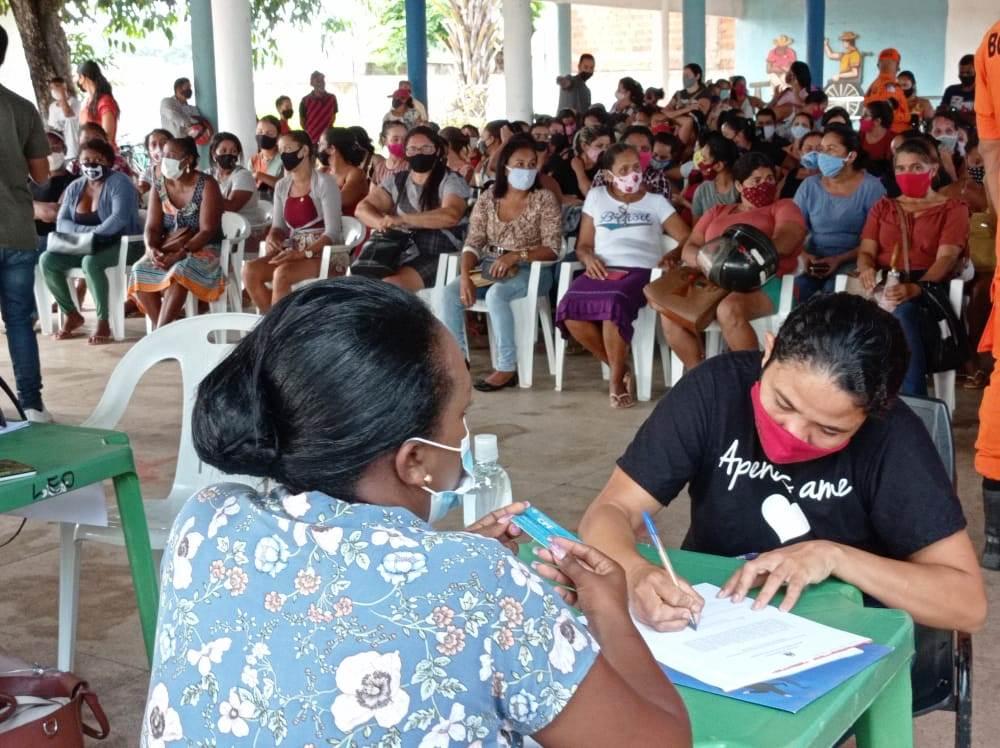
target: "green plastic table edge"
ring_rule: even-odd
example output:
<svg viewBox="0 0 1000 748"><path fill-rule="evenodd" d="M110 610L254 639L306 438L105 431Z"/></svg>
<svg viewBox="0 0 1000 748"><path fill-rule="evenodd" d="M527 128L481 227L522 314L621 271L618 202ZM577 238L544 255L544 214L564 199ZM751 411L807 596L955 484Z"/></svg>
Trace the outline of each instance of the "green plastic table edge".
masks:
<svg viewBox="0 0 1000 748"><path fill-rule="evenodd" d="M894 647L893 652L795 714L683 687L677 687L691 715L695 746L726 748L835 745L852 727L859 748L907 748L913 745L910 663L914 652L912 619L904 611L864 607L861 591L838 580L829 580L805 590L795 609L796 614L839 628L870 637L873 641ZM677 572L693 583L706 582L721 585L743 561L670 548L668 554ZM637 548L644 557L659 565L658 556L652 547L640 544ZM534 560L532 542L521 545L520 558L527 562ZM753 739L753 725L760 725L762 729Z"/></svg>
<svg viewBox="0 0 1000 748"><path fill-rule="evenodd" d="M147 659L152 662L159 597L157 573L154 564L140 486L128 436L121 432L55 424L33 424L26 428L0 437L0 458L17 460L36 468L36 475L0 482L0 513L27 506L45 497L46 489L54 495L109 480L113 481L126 549L134 586Z"/></svg>

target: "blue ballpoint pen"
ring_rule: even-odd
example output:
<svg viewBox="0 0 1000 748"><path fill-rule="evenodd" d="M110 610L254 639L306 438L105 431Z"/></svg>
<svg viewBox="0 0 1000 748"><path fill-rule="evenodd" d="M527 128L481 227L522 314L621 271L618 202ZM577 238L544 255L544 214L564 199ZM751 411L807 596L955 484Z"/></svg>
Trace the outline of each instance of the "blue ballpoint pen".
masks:
<svg viewBox="0 0 1000 748"><path fill-rule="evenodd" d="M643 512L643 519L652 542L660 557L663 566L670 576L675 586L679 586L678 580L672 566L654 523L651 517L647 512ZM693 612L689 612L689 620L688 624L693 630L697 631L697 624Z"/></svg>

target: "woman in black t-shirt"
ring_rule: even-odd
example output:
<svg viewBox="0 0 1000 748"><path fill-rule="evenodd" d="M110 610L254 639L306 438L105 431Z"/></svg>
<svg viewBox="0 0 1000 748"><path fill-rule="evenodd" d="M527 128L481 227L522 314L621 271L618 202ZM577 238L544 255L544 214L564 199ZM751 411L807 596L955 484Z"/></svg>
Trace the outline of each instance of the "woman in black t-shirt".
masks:
<svg viewBox="0 0 1000 748"><path fill-rule="evenodd" d="M615 558L626 570L632 609L641 620L660 630L677 630L699 615L704 602L685 581L675 586L666 572L644 560L634 549L644 511L654 513L672 501L686 485L691 498L691 522L683 548L727 557L758 553L729 579L721 593L741 601L752 587L762 586L756 606L764 606L781 587L786 587L782 610L792 609L805 587L835 575L887 606L906 610L918 623L937 628L975 631L983 625L987 609L983 582L958 498L922 422L896 397L909 358L903 333L893 317L859 296L820 294L793 311L776 338L769 335L762 360L757 351L718 355L693 370L662 401L621 458L606 487L587 511L579 528L583 540Z"/></svg>

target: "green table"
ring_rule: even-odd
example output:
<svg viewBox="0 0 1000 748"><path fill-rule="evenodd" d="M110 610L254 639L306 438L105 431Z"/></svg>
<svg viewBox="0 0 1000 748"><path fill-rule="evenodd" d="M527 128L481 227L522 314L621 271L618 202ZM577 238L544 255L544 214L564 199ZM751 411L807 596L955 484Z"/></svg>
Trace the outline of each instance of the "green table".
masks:
<svg viewBox="0 0 1000 748"><path fill-rule="evenodd" d="M127 435L119 432L52 424L33 424L28 427L0 437L0 457L19 461L34 467L37 475L0 482L0 513L5 513L66 492L109 479L113 480L127 553L131 569L146 650L150 661L153 653L158 602L158 587L139 481L135 470L132 452Z"/></svg>
<svg viewBox="0 0 1000 748"><path fill-rule="evenodd" d="M893 652L795 714L748 703L684 687L677 687L691 717L695 746L732 747L831 746L853 728L859 748L890 746L894 748L907 748L913 745L910 663L914 652L913 625L909 615L899 610L864 607L861 594L856 588L835 579L806 589L793 612L815 621L871 638L874 642L895 647ZM669 556L678 574L693 583L708 582L721 586L734 570L743 563L739 560L670 549ZM655 551L651 547L639 545L639 551L659 566ZM531 545L524 544L520 555L525 561L532 558Z"/></svg>

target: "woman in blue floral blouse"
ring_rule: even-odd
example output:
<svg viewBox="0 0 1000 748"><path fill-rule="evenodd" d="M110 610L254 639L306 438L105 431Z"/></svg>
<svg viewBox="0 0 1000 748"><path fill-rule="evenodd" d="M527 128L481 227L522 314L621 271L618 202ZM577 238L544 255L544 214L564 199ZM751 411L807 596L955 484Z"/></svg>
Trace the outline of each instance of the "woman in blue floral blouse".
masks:
<svg viewBox="0 0 1000 748"><path fill-rule="evenodd" d="M279 487L265 494L238 483L205 488L190 499L177 517L164 557L157 642L142 733L142 746L268 745L405 746L514 746L529 734L546 746L690 744L690 729L683 705L630 622L622 569L591 547L570 543L543 554L542 574L576 588L554 590L509 552L518 532L508 520L527 505L514 503L461 532L437 532L430 526L460 501L471 480L464 414L470 402L470 378L456 342L416 297L387 283L348 277L312 285L283 299L202 383L192 425L198 456L227 473L261 476ZM583 609L589 629L566 603Z"/></svg>

